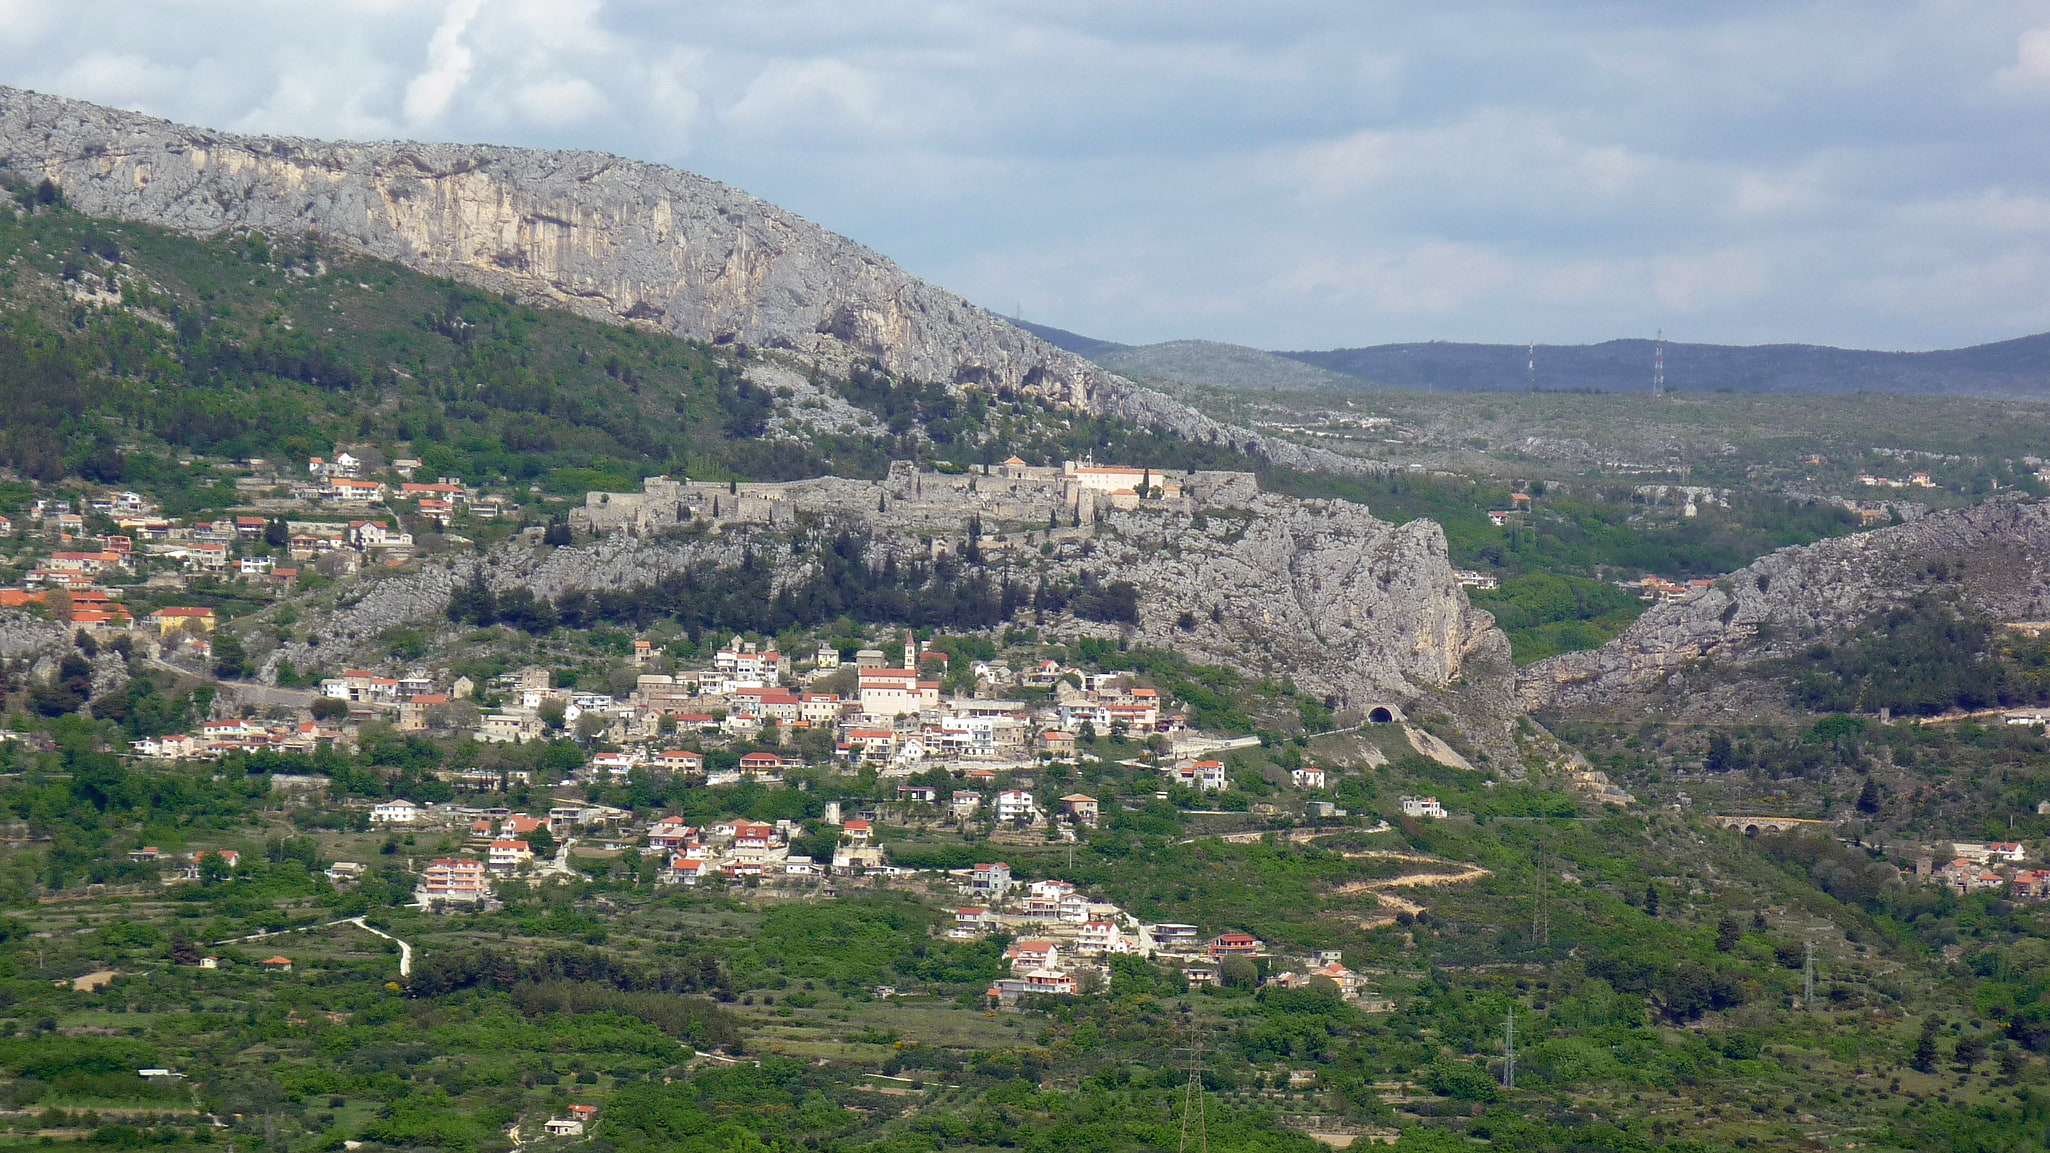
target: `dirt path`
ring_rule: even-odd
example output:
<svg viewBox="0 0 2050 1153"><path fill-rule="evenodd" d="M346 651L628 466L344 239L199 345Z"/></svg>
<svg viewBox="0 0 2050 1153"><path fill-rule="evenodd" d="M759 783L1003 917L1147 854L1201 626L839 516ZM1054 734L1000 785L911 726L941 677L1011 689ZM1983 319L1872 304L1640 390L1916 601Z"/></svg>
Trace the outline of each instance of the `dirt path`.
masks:
<svg viewBox="0 0 2050 1153"><path fill-rule="evenodd" d="M1473 864L1451 861L1420 854L1385 850L1356 852L1343 854L1348 859L1400 860L1412 863L1448 866L1458 871L1413 873L1389 878L1349 882L1332 889L1333 896L1373 895L1379 908L1394 910L1394 913L1379 913L1365 917L1359 922L1360 929L1369 930L1395 923L1399 914L1419 915L1426 907L1411 898L1397 895L1396 890L1439 886L1476 881L1491 874L1489 870Z"/></svg>

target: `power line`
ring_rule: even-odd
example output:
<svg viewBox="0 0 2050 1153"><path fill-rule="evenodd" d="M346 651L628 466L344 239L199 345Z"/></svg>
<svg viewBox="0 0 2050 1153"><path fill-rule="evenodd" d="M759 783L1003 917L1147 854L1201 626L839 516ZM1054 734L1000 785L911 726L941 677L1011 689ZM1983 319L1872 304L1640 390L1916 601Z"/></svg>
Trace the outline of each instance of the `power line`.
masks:
<svg viewBox="0 0 2050 1153"><path fill-rule="evenodd" d="M1815 971L1814 966L1814 940L1811 938L1804 941L1803 1008L1811 1006L1814 1000Z"/></svg>
<svg viewBox="0 0 2050 1153"><path fill-rule="evenodd" d="M1547 845L1540 840L1537 847L1533 884L1532 937L1541 946L1549 946L1548 863Z"/></svg>
<svg viewBox="0 0 2050 1153"><path fill-rule="evenodd" d="M1207 1130L1207 1117L1205 1111L1205 1094L1202 1083L1202 1036L1197 1033L1189 1049L1191 1056L1188 1082L1185 1089L1179 1149L1181 1153L1208 1153ZM1195 1119L1195 1145L1191 1144L1191 1114Z"/></svg>

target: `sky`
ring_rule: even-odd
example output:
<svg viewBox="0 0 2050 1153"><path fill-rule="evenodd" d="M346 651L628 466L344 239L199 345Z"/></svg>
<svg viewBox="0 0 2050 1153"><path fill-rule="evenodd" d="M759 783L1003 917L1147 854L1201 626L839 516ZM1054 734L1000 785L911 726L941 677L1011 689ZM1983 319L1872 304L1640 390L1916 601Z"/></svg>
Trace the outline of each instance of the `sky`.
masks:
<svg viewBox="0 0 2050 1153"><path fill-rule="evenodd" d="M2050 329L2050 0L1467 3L1155 0L750 0L717 4L644 0L0 0L0 81L232 131L362 139L415 138L602 150L691 169L776 202L996 311L1128 343L1197 337L1286 350L1421 340L1570 343L1652 335L1724 343L1807 342L1890 349L1953 347Z"/></svg>

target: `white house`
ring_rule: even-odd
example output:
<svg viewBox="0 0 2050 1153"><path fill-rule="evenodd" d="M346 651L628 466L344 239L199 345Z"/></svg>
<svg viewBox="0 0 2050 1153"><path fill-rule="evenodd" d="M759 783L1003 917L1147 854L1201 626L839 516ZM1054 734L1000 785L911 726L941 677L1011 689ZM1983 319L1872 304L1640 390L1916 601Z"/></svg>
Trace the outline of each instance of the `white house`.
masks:
<svg viewBox="0 0 2050 1153"><path fill-rule="evenodd" d="M411 824L419 820L422 812L421 807L413 802L402 798L378 804L372 808L369 819L374 824Z"/></svg>
<svg viewBox="0 0 2050 1153"><path fill-rule="evenodd" d="M999 792L996 798L995 811L997 822L1002 823L1017 821L1032 822L1037 820L1038 812L1033 795L1028 791L1012 789Z"/></svg>
<svg viewBox="0 0 2050 1153"><path fill-rule="evenodd" d="M1399 801L1404 817L1417 818L1444 819L1449 815L1435 797L1402 796Z"/></svg>

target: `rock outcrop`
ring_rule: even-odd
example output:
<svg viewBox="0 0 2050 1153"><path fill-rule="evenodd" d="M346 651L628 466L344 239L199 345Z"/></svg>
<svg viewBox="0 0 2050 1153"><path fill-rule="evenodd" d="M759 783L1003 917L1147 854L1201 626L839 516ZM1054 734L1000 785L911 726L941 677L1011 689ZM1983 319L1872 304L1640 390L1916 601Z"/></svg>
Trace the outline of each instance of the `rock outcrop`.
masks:
<svg viewBox="0 0 2050 1153"><path fill-rule="evenodd" d="M951 293L917 279L878 253L735 189L693 173L598 153L411 142L345 143L218 133L64 98L0 86L0 162L32 178L49 178L81 211L204 235L245 228L273 235L313 234L401 264L613 322L644 322L678 335L789 350L835 365L871 356L898 374L965 387L1011 387L1085 410L1124 416L1193 440L1234 445L1290 467L1377 472L1384 466L1221 424L1035 337Z"/></svg>
<svg viewBox="0 0 2050 1153"><path fill-rule="evenodd" d="M1139 587L1139 620L1129 627L1062 618L1059 635L1123 636L1135 645L1176 649L1193 659L1284 679L1357 710L1386 702L1413 711L1419 703L1453 716L1478 749L1508 750L1514 700L1508 645L1489 614L1472 608L1453 576L1442 529L1428 520L1393 526L1346 501L1303 501L1244 488L1232 491L1237 504L1194 511L1113 510L1094 526L1047 528L1047 513L999 524L993 514L1032 497L999 487L991 478L893 472L891 481L876 483L831 478L783 486L779 500L792 506L790 516L771 524L644 536L618 532L588 546L553 548L518 543L371 583L347 608L325 619L303 621L323 637L319 651L293 645L279 654L303 668L368 645L393 624L440 617L457 581L468 581L473 564L497 590L525 587L552 598L574 590L631 587L701 563L736 564L744 553L781 559L778 580L795 581L810 572L809 556L791 557L787 533L852 531L879 556L930 557L937 546L959 551L970 515L984 520L984 555L1021 584L1068 580L1087 570L1102 581L1127 580Z"/></svg>
<svg viewBox="0 0 2050 1153"><path fill-rule="evenodd" d="M1711 660L1720 666L1743 666L1793 655L1819 637L1842 633L1927 591L1954 597L1963 607L2002 621L2050 619L2050 504L2008 497L1958 511L1935 513L1896 527L1779 550L1738 571L1691 601L1658 605L1606 646L1540 661L1521 671L1518 687L1528 708L1619 704L1678 672Z"/></svg>

